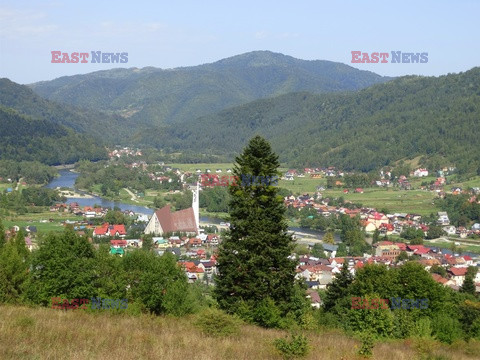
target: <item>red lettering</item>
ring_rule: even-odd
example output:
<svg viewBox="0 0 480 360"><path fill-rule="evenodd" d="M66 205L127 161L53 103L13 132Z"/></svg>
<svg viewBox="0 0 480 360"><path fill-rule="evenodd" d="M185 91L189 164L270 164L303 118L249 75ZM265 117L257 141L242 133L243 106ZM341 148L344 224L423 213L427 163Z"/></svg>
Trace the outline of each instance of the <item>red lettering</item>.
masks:
<svg viewBox="0 0 480 360"><path fill-rule="evenodd" d="M380 58L382 58L381 64L382 63L386 63L389 61L385 59L389 57L389 53L380 53L379 56L380 54Z"/></svg>
<svg viewBox="0 0 480 360"><path fill-rule="evenodd" d="M89 62L85 59L89 57L89 53L80 53L79 56L80 54L80 58L82 58L81 63L86 63Z"/></svg>
<svg viewBox="0 0 480 360"><path fill-rule="evenodd" d="M61 307L57 305L62 302L60 297L53 297L55 298L51 298L52 305L51 308L54 309L61 309Z"/></svg>
<svg viewBox="0 0 480 360"><path fill-rule="evenodd" d="M80 307L78 308L83 309L85 309L83 310L87 309L86 303L87 304L89 303L89 299L80 299Z"/></svg>
<svg viewBox="0 0 480 360"><path fill-rule="evenodd" d="M361 55L361 51L351 51L352 58L351 62L354 63L360 63L362 62L359 57Z"/></svg>
<svg viewBox="0 0 480 360"><path fill-rule="evenodd" d="M231 181L231 185L234 186L238 186L239 177L237 176L230 176Z"/></svg>
<svg viewBox="0 0 480 360"><path fill-rule="evenodd" d="M224 175L224 176L221 177L221 180L219 185L222 186L228 186L229 184L229 177Z"/></svg>
<svg viewBox="0 0 480 360"><path fill-rule="evenodd" d="M61 51L51 51L52 58L51 63L61 63L61 59L60 61L59 57L61 55Z"/></svg>
<svg viewBox="0 0 480 360"><path fill-rule="evenodd" d="M74 52L73 54L72 52L71 58L71 62L74 63L78 63L79 61L79 56L78 52Z"/></svg>
<svg viewBox="0 0 480 360"><path fill-rule="evenodd" d="M359 297L353 297L351 298L352 306L351 304L351 309L360 309L359 305L359 301L362 299Z"/></svg>
<svg viewBox="0 0 480 360"><path fill-rule="evenodd" d="M73 299L69 307L71 309L77 309L78 307L79 299Z"/></svg>
<svg viewBox="0 0 480 360"><path fill-rule="evenodd" d="M378 63L379 59L379 53L377 52L375 52L371 54L371 63Z"/></svg>
<svg viewBox="0 0 480 360"><path fill-rule="evenodd" d="M365 63L370 63L370 61L368 53L362 53L362 61L360 62Z"/></svg>
<svg viewBox="0 0 480 360"><path fill-rule="evenodd" d="M61 62L63 63L67 62L65 63L70 63L70 59L69 58L68 53L62 53L62 58Z"/></svg>
<svg viewBox="0 0 480 360"><path fill-rule="evenodd" d="M370 305L369 309L378 309L379 307L379 299L375 298L370 300Z"/></svg>
<svg viewBox="0 0 480 360"><path fill-rule="evenodd" d="M380 303L382 304L381 309L388 309L388 299L380 299Z"/></svg>

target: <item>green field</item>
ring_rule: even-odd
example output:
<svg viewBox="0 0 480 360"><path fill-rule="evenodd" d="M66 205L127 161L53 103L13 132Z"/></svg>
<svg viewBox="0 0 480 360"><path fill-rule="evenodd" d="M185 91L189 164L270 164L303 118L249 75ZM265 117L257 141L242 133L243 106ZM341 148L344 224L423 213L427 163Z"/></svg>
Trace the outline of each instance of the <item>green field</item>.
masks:
<svg viewBox="0 0 480 360"><path fill-rule="evenodd" d="M326 181L324 178L320 179L313 179L307 175L303 178L296 177L294 180L279 180L279 187L287 189L293 192L292 193L300 195L306 193L312 193L316 191L316 187L320 185L326 187Z"/></svg>
<svg viewBox="0 0 480 360"><path fill-rule="evenodd" d="M422 215L428 215L433 212L440 211L432 202L436 198L436 194L432 192L419 190L404 190L377 188L366 188L363 194L350 192L345 195L342 190L327 190L323 192L323 197L338 197L343 196L344 200L349 200L353 202L360 203L364 206L379 209L386 208L390 213L399 212L416 213Z"/></svg>
<svg viewBox="0 0 480 360"><path fill-rule="evenodd" d="M480 254L480 246L472 245L468 245L462 244L456 246L456 252L470 252ZM452 245L452 242L437 242L429 244L427 240L424 245L427 246L433 246L445 248L450 249Z"/></svg>
<svg viewBox="0 0 480 360"><path fill-rule="evenodd" d="M33 226L37 226L37 231L42 233L52 231L60 231L64 228L62 222L66 220L82 220L83 218L67 213L61 213L45 211L41 213L28 213L24 215L6 216L2 216L2 221L5 227L6 228L10 228L16 225L20 227ZM49 222L48 219L53 219L53 222Z"/></svg>

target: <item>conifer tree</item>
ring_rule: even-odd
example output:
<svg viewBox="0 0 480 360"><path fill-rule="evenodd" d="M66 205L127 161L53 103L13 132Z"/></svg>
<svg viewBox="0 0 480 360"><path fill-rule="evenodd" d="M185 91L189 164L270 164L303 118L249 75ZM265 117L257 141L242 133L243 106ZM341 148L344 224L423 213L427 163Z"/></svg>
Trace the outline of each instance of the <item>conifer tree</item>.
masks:
<svg viewBox="0 0 480 360"><path fill-rule="evenodd" d="M6 236L5 231L2 220L0 218L0 252L2 248L6 243Z"/></svg>
<svg viewBox="0 0 480 360"><path fill-rule="evenodd" d="M334 307L337 302L345 297L348 293L348 287L353 282L353 278L348 268L348 263L345 258L341 271L335 278L327 287L326 295L324 303L325 310L329 310Z"/></svg>
<svg viewBox="0 0 480 360"><path fill-rule="evenodd" d="M25 261L22 255L18 251L16 244L11 241L4 245L1 253L0 254L0 302L16 303L20 302L24 284L28 275L28 268L29 264Z"/></svg>
<svg viewBox="0 0 480 360"><path fill-rule="evenodd" d="M474 277L476 273L476 269L469 267L465 276L464 282L463 283L460 289L460 292L468 293L474 295L475 295L476 291L476 289L474 281Z"/></svg>
<svg viewBox="0 0 480 360"><path fill-rule="evenodd" d="M288 228L285 217L285 208L282 197L278 195L279 188L269 182L270 177L278 176L277 170L279 166L278 157L272 150L270 144L260 136L252 138L242 154L235 159L234 174L242 179L252 176L263 181L247 181L228 187L231 198L229 206L231 227L220 245L217 259L219 274L216 278L216 296L220 306L227 311L237 313L246 317L244 307L253 309L261 304L266 304L279 308L284 315L290 311L289 307L295 292L295 262L289 258L294 248L294 241L287 232Z"/></svg>

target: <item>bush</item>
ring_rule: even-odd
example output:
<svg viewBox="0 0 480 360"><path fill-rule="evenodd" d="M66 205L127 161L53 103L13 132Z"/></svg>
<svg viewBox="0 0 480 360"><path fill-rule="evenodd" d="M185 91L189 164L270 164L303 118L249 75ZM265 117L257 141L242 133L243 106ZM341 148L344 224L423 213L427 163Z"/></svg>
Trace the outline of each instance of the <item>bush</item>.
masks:
<svg viewBox="0 0 480 360"><path fill-rule="evenodd" d="M445 314L438 314L434 319L433 323L434 335L436 339L442 342L450 344L456 340L460 339L462 337L462 333L459 321L455 318L449 316Z"/></svg>
<svg viewBox="0 0 480 360"><path fill-rule="evenodd" d="M224 337L238 334L240 327L241 321L237 318L233 316L227 314L220 310L212 308L207 308L198 314L195 324L204 334L217 337Z"/></svg>
<svg viewBox="0 0 480 360"><path fill-rule="evenodd" d="M283 323L280 310L275 304L275 302L270 298L264 298L253 310L253 321L257 324L263 327L270 328L275 328L282 327Z"/></svg>
<svg viewBox="0 0 480 360"><path fill-rule="evenodd" d="M286 338L279 338L274 341L274 344L276 348L282 355L284 359L292 359L298 357L303 357L307 355L310 349L310 346L307 338L303 335L297 335L291 334L290 339Z"/></svg>
<svg viewBox="0 0 480 360"><path fill-rule="evenodd" d="M374 343L374 336L369 332L365 332L360 335L360 336L362 343L362 344L358 352L358 354L366 357L370 357L373 353Z"/></svg>

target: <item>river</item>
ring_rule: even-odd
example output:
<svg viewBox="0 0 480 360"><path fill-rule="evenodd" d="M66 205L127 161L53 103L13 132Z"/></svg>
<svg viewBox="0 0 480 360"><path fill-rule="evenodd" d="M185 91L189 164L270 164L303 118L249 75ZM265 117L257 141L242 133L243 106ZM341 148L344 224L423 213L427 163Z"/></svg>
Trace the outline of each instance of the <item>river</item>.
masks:
<svg viewBox="0 0 480 360"><path fill-rule="evenodd" d="M118 207L123 211L127 210L132 211L138 214L145 214L149 216L153 215L154 209L142 206L138 206L115 201L107 200L97 196L92 195L90 198L68 198L67 203L77 202L81 206L89 206L100 205L101 207L108 208ZM59 171L60 176L53 179L46 187L53 189L59 187L63 187L73 189L75 189L75 180L80 175L67 169L63 169ZM298 238L308 235L309 238L315 238L319 240L323 239L324 232L314 230L295 227L290 227L289 230L297 233ZM211 224L219 224L226 221L225 220L217 218L205 216L200 216L200 222ZM340 241L340 240L337 234L335 237L336 242ZM77 189L75 190L79 193L86 193Z"/></svg>
<svg viewBox="0 0 480 360"><path fill-rule="evenodd" d="M132 211L138 214L145 214L151 216L155 210L153 209L141 206L137 206L120 202L107 200L97 196L93 196L90 198L68 198L67 203L77 202L80 206L92 206L97 204L103 207L108 207L112 208L116 206L123 211L127 210ZM75 179L80 175L67 169L64 169L59 171L60 176L52 180L46 187L49 188L64 187L74 189ZM312 238L320 240L324 237L324 232L316 230L294 227L289 227L289 231L294 231L299 239L307 235L308 239ZM200 219L201 223L219 224L225 220L213 217L201 216ZM464 252L460 255L467 255L474 256L475 254L468 252ZM340 240L338 234L335 234L335 241L337 244ZM77 192L82 193L82 191L76 190ZM444 251L449 249L441 248Z"/></svg>
<svg viewBox="0 0 480 360"><path fill-rule="evenodd" d="M68 198L67 203L77 202L81 206L90 206L92 207L96 204L102 207L107 208L112 208L117 207L124 211L126 210L136 212L134 213L152 215L155 210L142 206L138 206L115 201L107 200L103 198L96 196L92 195L92 198ZM75 181L79 174L65 169L59 171L60 176L54 179L48 184L45 186L48 188L64 187L74 189ZM81 191L75 190L80 193L85 193Z"/></svg>

